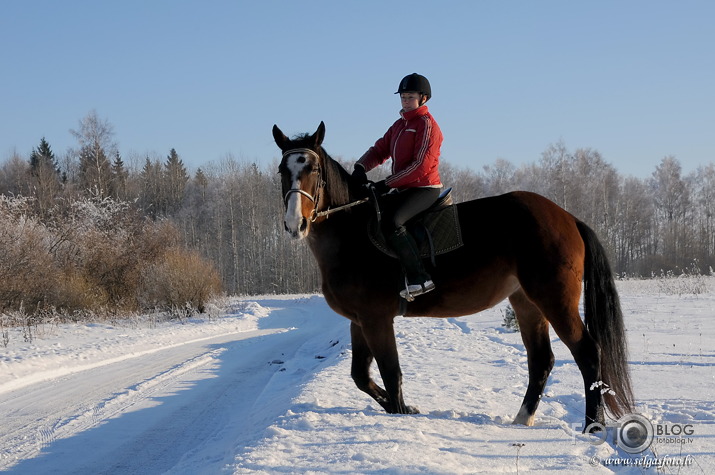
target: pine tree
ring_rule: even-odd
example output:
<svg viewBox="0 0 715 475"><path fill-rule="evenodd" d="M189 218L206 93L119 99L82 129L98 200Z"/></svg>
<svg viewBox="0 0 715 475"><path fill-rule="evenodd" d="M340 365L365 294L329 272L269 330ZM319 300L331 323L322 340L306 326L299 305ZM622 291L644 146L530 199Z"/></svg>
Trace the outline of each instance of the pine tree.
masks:
<svg viewBox="0 0 715 475"><path fill-rule="evenodd" d="M195 175L194 180L196 185L200 191L200 195L203 201L206 197L206 195L208 184L208 179L206 175L201 168L198 168Z"/></svg>
<svg viewBox="0 0 715 475"><path fill-rule="evenodd" d="M172 148L165 163L164 180L166 190L167 212L172 214L177 212L181 207L183 201L184 195L189 178L185 166L174 148Z"/></svg>
<svg viewBox="0 0 715 475"><path fill-rule="evenodd" d="M118 151L117 150L112 166L112 180L111 193L114 198L123 200L126 199L126 189L128 174L127 170L125 168L124 163Z"/></svg>
<svg viewBox="0 0 715 475"><path fill-rule="evenodd" d="M59 178L60 172L55 155L54 155L49 144L44 137L43 137L38 148L33 150L30 157L30 170L32 175L35 176L42 173L43 169L55 171Z"/></svg>
<svg viewBox="0 0 715 475"><path fill-rule="evenodd" d="M56 198L61 189L61 176L57 161L46 139L43 137L38 148L33 150L30 157L29 177L30 193L36 198L35 205L38 212L41 216L45 216L53 206Z"/></svg>
<svg viewBox="0 0 715 475"><path fill-rule="evenodd" d="M141 188L139 202L145 214L155 219L164 215L166 209L164 196L161 164L158 160L153 162L147 157L143 168L140 175Z"/></svg>

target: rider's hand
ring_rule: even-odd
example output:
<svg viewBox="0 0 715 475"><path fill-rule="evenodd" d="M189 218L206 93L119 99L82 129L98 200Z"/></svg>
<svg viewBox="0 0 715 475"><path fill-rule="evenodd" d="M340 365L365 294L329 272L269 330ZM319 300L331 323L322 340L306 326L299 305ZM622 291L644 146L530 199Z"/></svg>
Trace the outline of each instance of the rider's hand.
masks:
<svg viewBox="0 0 715 475"><path fill-rule="evenodd" d="M363 185L367 184L368 180L365 169L361 164L355 164L354 169L352 176L358 184Z"/></svg>
<svg viewBox="0 0 715 475"><path fill-rule="evenodd" d="M382 181L375 182L373 186L375 190L378 195L383 195L389 193L392 188L387 185L386 186L385 180L380 180Z"/></svg>

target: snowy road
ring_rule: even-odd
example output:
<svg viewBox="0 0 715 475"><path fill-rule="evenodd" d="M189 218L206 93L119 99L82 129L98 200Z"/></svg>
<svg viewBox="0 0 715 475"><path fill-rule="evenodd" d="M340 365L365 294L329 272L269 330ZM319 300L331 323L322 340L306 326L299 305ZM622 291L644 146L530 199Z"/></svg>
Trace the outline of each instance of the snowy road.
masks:
<svg viewBox="0 0 715 475"><path fill-rule="evenodd" d="M219 337L199 343L188 344L109 364L41 383L0 396L0 404L5 410L5 425L0 444L13 455L26 458L51 445L52 449L47 455L26 463L28 471L45 472L47 467L56 467L61 463L66 470L99 473L106 471L136 472L139 468L159 473L173 466L185 451L226 426L225 416L239 413L258 396L237 388L262 388L271 374L264 362L273 355L251 351L256 339L266 335L268 331L256 331L227 338ZM72 459L53 460L53 453L70 452L81 454ZM160 413L145 410L158 404L165 405ZM170 396L190 388L185 397L175 399ZM229 372L216 378L219 366ZM55 442L67 438L65 444Z"/></svg>
<svg viewBox="0 0 715 475"><path fill-rule="evenodd" d="M289 398L295 394L284 389L278 393L267 391L274 374L285 371L287 362L302 350L310 352L310 340L331 341L316 329L325 323L319 316L307 315L299 309L277 309L255 323L261 328L200 338L147 349L137 344L136 352L108 358L72 368L62 367L53 369L60 377L50 377L51 367L42 372L48 380L26 384L37 376L29 375L0 387L17 388L0 392L3 425L0 437L0 469L11 467L14 473L162 473L169 470L214 472L232 462L236 448L266 427L282 412L275 397ZM331 323L345 323L331 315Z"/></svg>

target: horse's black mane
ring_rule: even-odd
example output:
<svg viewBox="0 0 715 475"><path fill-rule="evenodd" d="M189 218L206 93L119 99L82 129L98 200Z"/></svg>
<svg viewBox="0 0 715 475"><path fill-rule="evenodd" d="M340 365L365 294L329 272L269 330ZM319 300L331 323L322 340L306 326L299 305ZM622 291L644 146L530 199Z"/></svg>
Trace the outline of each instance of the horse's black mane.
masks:
<svg viewBox="0 0 715 475"><path fill-rule="evenodd" d="M342 165L330 157L323 147L321 147L324 159L326 190L330 198L330 206L338 206L347 203L350 199L349 185L351 177Z"/></svg>

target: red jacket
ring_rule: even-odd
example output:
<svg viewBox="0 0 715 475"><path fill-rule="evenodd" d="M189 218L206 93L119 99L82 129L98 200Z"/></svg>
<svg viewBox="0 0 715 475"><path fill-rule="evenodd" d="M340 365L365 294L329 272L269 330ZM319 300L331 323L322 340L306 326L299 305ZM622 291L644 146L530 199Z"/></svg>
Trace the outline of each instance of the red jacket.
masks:
<svg viewBox="0 0 715 475"><path fill-rule="evenodd" d="M368 171L384 163L388 158L392 157L392 174L384 181L389 187L402 189L417 187L441 187L441 182L438 170L440 152L443 136L438 125L429 112L427 106L423 105L417 109L401 114L401 118L396 121L388 130L357 162Z"/></svg>

